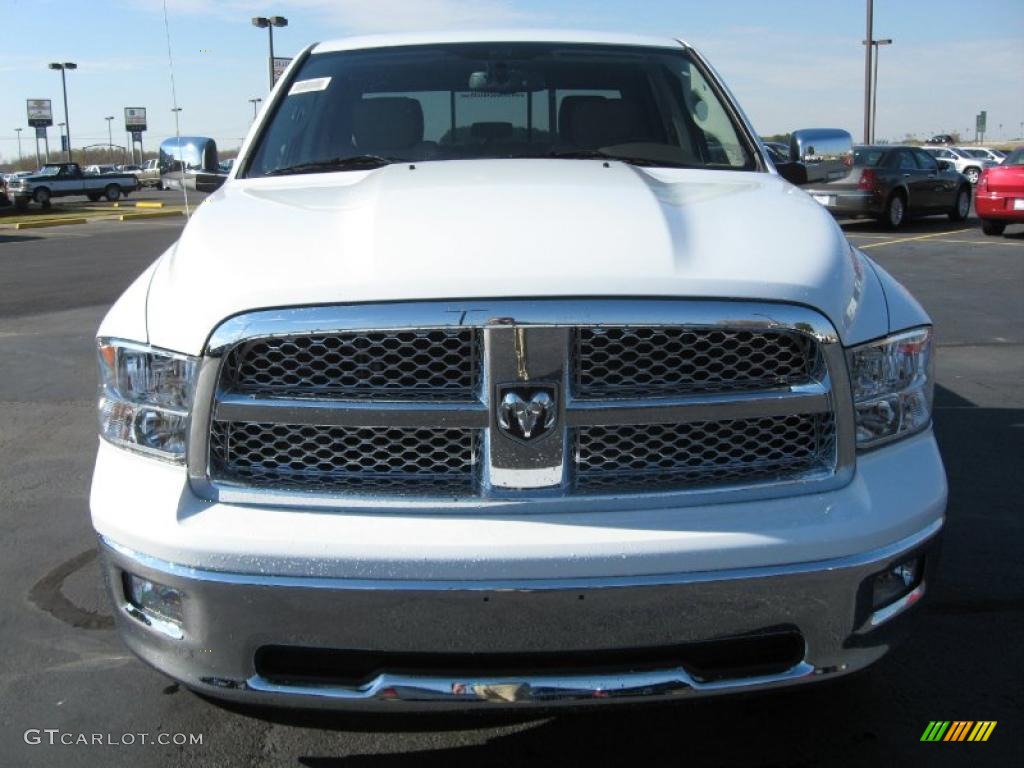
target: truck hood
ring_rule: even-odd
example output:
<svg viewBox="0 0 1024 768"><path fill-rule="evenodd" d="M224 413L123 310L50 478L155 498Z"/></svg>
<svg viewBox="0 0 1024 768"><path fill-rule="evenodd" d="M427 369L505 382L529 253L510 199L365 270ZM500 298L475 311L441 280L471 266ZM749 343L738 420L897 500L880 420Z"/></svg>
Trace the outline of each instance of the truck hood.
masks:
<svg viewBox="0 0 1024 768"><path fill-rule="evenodd" d="M150 344L197 354L220 321L247 310L299 305L406 300L592 296L724 298L794 302L823 311L843 337L870 338L887 330L884 302L869 312L862 299L873 273L850 247L832 217L808 196L773 174L720 171L645 169L621 163L586 160L474 160L391 165L372 171L230 181L198 207L177 244L158 264L149 291L147 319Z"/></svg>

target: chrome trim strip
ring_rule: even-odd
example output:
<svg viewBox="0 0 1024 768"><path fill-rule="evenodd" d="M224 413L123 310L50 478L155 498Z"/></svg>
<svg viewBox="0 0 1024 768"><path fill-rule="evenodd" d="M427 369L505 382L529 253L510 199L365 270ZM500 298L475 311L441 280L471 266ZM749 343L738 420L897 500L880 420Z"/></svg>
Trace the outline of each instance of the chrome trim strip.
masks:
<svg viewBox="0 0 1024 768"><path fill-rule="evenodd" d="M916 588L893 603L873 613L869 620L869 625L873 628L878 626L888 621L911 607L923 598L926 590L926 585L923 580Z"/></svg>
<svg viewBox="0 0 1024 768"><path fill-rule="evenodd" d="M444 302L405 302L299 307L256 311L228 318L213 331L206 346L206 354L217 356L241 341L270 337L358 330L372 331L379 330L505 325L571 326L578 325L683 325L713 328L779 328L807 333L821 344L839 343L837 332L823 315L806 307L784 303L641 298L637 299L452 300Z"/></svg>
<svg viewBox="0 0 1024 768"><path fill-rule="evenodd" d="M185 638L184 630L177 624L148 613L137 608L129 603L123 603L120 607L123 612L134 620L153 630L158 632L174 640L181 640Z"/></svg>
<svg viewBox="0 0 1024 768"><path fill-rule="evenodd" d="M508 677L452 678L384 673L363 686L349 687L334 685L277 685L257 675L247 681L247 688L259 692L353 701L427 701L441 703L545 704L559 702L658 696L677 696L689 693L709 693L759 687L795 681L814 675L817 671L810 663L801 662L782 673L708 682L700 682L680 667L647 671L608 674L538 675Z"/></svg>
<svg viewBox="0 0 1024 768"><path fill-rule="evenodd" d="M831 408L830 386L826 381L800 388L770 391L725 393L687 397L632 399L596 401L571 400L567 405L566 418L568 426L640 425L670 423L674 424L701 421L710 421L756 417L769 417L828 412Z"/></svg>
<svg viewBox="0 0 1024 768"><path fill-rule="evenodd" d="M238 585L350 590L421 591L522 591L606 589L698 583L766 578L861 567L877 563L881 566L921 546L941 532L945 518L938 518L919 531L886 546L865 552L831 559L782 565L684 573L592 578L497 580L446 580L430 581L351 579L238 573L206 569L170 562L135 551L98 533L100 544L148 569L186 579Z"/></svg>
<svg viewBox="0 0 1024 768"><path fill-rule="evenodd" d="M250 421L298 425L378 427L486 428L489 420L488 408L481 402L417 402L291 399L279 398L258 398L237 394L220 394L214 407L214 419L220 421Z"/></svg>
<svg viewBox="0 0 1024 768"><path fill-rule="evenodd" d="M484 332L486 400L489 404L490 418L484 434L482 492L484 496L550 491L564 494L568 487L571 452L564 417L565 401L568 396L569 329L502 324L489 326ZM528 442L512 436L501 428L498 419L499 386L513 384L519 386L547 385L553 388L557 420L549 433Z"/></svg>

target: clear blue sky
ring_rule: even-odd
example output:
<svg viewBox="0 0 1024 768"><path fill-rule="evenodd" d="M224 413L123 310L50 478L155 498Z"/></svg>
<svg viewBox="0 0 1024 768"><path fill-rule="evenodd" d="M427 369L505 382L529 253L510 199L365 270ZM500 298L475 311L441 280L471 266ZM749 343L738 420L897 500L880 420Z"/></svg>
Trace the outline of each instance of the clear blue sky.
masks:
<svg viewBox="0 0 1024 768"><path fill-rule="evenodd" d="M864 0L818 0L814 2L743 0L352 0L167 0L182 132L214 136L222 147L236 146L247 131L252 113L248 98L267 95L266 32L250 26L250 16L279 14L290 18L290 27L274 31L278 55L292 55L310 42L366 32L459 27L575 27L681 36L702 50L721 73L762 135L813 126L846 127L859 139L862 125ZM170 86L161 0L0 0L0 156L11 159L17 152L14 128L26 126L25 98L52 98L56 122L63 121L59 73L47 70L48 61L75 61L80 69L67 75L74 146L107 141L105 116L114 114L114 142L124 144L123 107L144 105L149 111L148 149L173 132ZM1024 114L1024 0L875 0L875 37L893 37L895 45L882 50L877 134L888 138L972 129L975 112L987 109L992 139L1019 138ZM22 134L26 154L32 151L32 131L26 127ZM51 148L59 145L56 125L51 131Z"/></svg>

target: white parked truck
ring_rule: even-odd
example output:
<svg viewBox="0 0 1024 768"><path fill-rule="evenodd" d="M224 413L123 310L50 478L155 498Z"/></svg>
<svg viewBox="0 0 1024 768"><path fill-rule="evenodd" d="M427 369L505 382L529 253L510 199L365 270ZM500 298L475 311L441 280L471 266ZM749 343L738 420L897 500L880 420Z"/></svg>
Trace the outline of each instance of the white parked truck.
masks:
<svg viewBox="0 0 1024 768"><path fill-rule="evenodd" d="M138 188L138 180L131 173L84 173L77 163L47 163L38 171L30 175L8 181L7 193L17 207L24 209L33 201L48 209L52 198L67 196L85 196L94 201L104 198L111 202L116 201Z"/></svg>
<svg viewBox="0 0 1024 768"><path fill-rule="evenodd" d="M120 632L128 647L153 666L206 695L256 704L389 709L572 704L673 698L781 687L837 677L872 664L901 636L931 581L948 491L931 425L933 336L930 319L908 292L848 240L827 211L790 182L844 175L852 143L842 130L796 131L787 161L775 167L725 86L698 52L678 40L606 34L504 31L368 37L316 44L302 52L276 86L223 187L197 209L178 240L117 301L98 330L100 440L90 505Z"/></svg>

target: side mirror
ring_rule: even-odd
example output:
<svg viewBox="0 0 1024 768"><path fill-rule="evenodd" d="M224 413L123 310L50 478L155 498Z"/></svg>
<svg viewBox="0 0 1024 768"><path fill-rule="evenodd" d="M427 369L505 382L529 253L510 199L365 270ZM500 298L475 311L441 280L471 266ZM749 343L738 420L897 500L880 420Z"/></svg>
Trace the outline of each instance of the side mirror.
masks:
<svg viewBox="0 0 1024 768"><path fill-rule="evenodd" d="M790 182L797 185L818 182L827 182L842 179L850 173L853 165L853 143L851 135L846 131L839 129L803 129L794 132L791 136L789 155L789 162L776 166L779 173Z"/></svg>
<svg viewBox="0 0 1024 768"><path fill-rule="evenodd" d="M947 171L954 170L955 166L951 162L944 160L937 160L938 167L940 171Z"/></svg>

